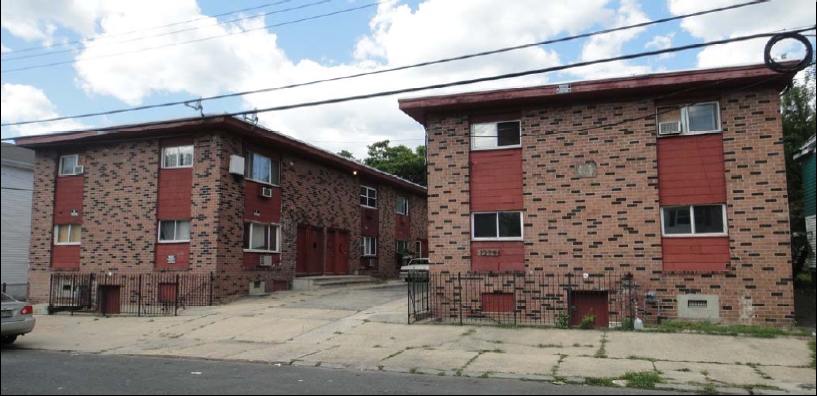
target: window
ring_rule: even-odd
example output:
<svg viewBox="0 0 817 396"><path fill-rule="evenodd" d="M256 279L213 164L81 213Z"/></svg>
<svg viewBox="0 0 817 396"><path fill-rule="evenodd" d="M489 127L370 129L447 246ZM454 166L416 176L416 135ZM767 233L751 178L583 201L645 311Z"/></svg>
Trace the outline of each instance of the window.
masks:
<svg viewBox="0 0 817 396"><path fill-rule="evenodd" d="M78 165L78 155L68 155L60 157L60 161L59 176L66 176L77 175L82 173Z"/></svg>
<svg viewBox="0 0 817 396"><path fill-rule="evenodd" d="M408 199L405 198L400 196L397 196L396 201L396 213L399 214L404 215L408 215L409 203Z"/></svg>
<svg viewBox="0 0 817 396"><path fill-rule="evenodd" d="M193 167L194 148L191 144L187 146L171 147L162 148L162 168L167 169Z"/></svg>
<svg viewBox="0 0 817 396"><path fill-rule="evenodd" d="M494 212L492 213L474 213L472 220L472 231L473 239L478 240L482 239L489 240L522 240L523 237L522 212Z"/></svg>
<svg viewBox="0 0 817 396"><path fill-rule="evenodd" d="M681 134L694 134L714 132L719 132L721 129L720 125L719 104L715 102L699 104L658 108L658 124L659 132L665 131L670 133L659 133L663 135L674 134L672 131L676 131Z"/></svg>
<svg viewBox="0 0 817 396"><path fill-rule="evenodd" d="M376 189L364 186L361 186L360 190L360 194L361 198L360 201L362 206L373 208L377 208L377 191Z"/></svg>
<svg viewBox="0 0 817 396"><path fill-rule="evenodd" d="M69 224L67 225L56 225L55 230L54 243L57 245L79 245L81 241L82 226L78 224Z"/></svg>
<svg viewBox="0 0 817 396"><path fill-rule="evenodd" d="M396 243L396 252L398 253L409 250L409 246L408 241L397 240Z"/></svg>
<svg viewBox="0 0 817 396"><path fill-rule="evenodd" d="M273 160L262 155L251 152L247 154L246 178L250 180L273 185L278 186L280 185L280 165L279 161Z"/></svg>
<svg viewBox="0 0 817 396"><path fill-rule="evenodd" d="M661 216L663 233L664 236L693 236L700 235L711 236L726 235L726 224L725 205L701 205L699 206L692 206L670 207L662 208Z"/></svg>
<svg viewBox="0 0 817 396"><path fill-rule="evenodd" d="M190 242L190 220L163 220L159 222L159 243Z"/></svg>
<svg viewBox="0 0 817 396"><path fill-rule="evenodd" d="M486 150L490 149L520 147L521 143L520 139L521 133L521 122L517 121L509 121L511 122L488 123L480 123L472 125L472 134L471 138L472 146L472 150Z"/></svg>
<svg viewBox="0 0 817 396"><path fill-rule="evenodd" d="M416 241L415 244L415 256L418 257L423 257L422 245L422 241Z"/></svg>
<svg viewBox="0 0 817 396"><path fill-rule="evenodd" d="M278 225L273 224L245 223L244 242L244 249L255 251L274 252L279 252L279 233L280 229Z"/></svg>
<svg viewBox="0 0 817 396"><path fill-rule="evenodd" d="M377 239L373 237L363 237L362 242L363 256L377 256Z"/></svg>

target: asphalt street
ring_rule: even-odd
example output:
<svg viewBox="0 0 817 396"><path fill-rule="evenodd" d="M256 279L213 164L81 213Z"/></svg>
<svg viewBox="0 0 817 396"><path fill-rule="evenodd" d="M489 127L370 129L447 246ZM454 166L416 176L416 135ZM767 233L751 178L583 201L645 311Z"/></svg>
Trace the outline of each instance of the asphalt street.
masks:
<svg viewBox="0 0 817 396"><path fill-rule="evenodd" d="M383 394L388 395L461 394L589 395L657 394L652 391L550 384L512 380L425 376L382 372L369 372L261 364L137 357L71 354L4 348L2 352L0 381L3 395L18 394L22 395L49 394L61 395L94 394L98 395L135 394L249 394L306 394Z"/></svg>

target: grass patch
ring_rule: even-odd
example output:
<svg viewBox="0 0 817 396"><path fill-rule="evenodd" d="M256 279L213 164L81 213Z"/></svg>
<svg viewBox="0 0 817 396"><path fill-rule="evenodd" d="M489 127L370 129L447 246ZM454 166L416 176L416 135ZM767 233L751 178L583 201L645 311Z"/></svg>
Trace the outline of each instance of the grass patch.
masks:
<svg viewBox="0 0 817 396"><path fill-rule="evenodd" d="M380 345L376 345L374 346L372 347L376 349L380 348L384 348Z"/></svg>
<svg viewBox="0 0 817 396"><path fill-rule="evenodd" d="M658 373L652 372L640 372L636 373L628 373L624 375L621 379L627 381L627 385L629 388L644 389L654 389L656 384L661 382L663 380Z"/></svg>
<svg viewBox="0 0 817 396"><path fill-rule="evenodd" d="M458 369L455 374L456 377L461 377L463 376L463 372L462 369Z"/></svg>
<svg viewBox="0 0 817 396"><path fill-rule="evenodd" d="M562 345L560 344L538 344L537 347L538 348L542 349L551 348L562 348Z"/></svg>
<svg viewBox="0 0 817 396"><path fill-rule="evenodd" d="M491 341L492 343L497 344L503 344L504 342L500 340L494 340L496 341Z"/></svg>
<svg viewBox="0 0 817 396"><path fill-rule="evenodd" d="M419 370L419 368L411 368L409 372L411 374L417 374Z"/></svg>
<svg viewBox="0 0 817 396"><path fill-rule="evenodd" d="M504 354L505 352L504 350L497 348L498 349L490 350L484 350L480 351L480 354L492 353L499 354Z"/></svg>
<svg viewBox="0 0 817 396"><path fill-rule="evenodd" d="M601 345L599 349L596 353L594 357L596 358L600 358L604 359L607 358L606 349L607 338L607 334L605 332L602 336Z"/></svg>
<svg viewBox="0 0 817 396"><path fill-rule="evenodd" d="M476 333L476 329L474 329L472 328L462 334L462 336L468 336L472 335Z"/></svg>
<svg viewBox="0 0 817 396"><path fill-rule="evenodd" d="M614 384L612 379L604 378L586 378L586 380L585 384L589 386L608 387L615 387L615 384Z"/></svg>
<svg viewBox="0 0 817 396"><path fill-rule="evenodd" d="M560 354L560 357L558 361L551 369L551 375L555 378L558 370L558 368L568 355Z"/></svg>
<svg viewBox="0 0 817 396"><path fill-rule="evenodd" d="M436 375L439 377L445 377L446 375L446 373L444 372L440 372Z"/></svg>
<svg viewBox="0 0 817 396"><path fill-rule="evenodd" d="M731 336L744 336L758 338L773 338L781 336L810 336L810 333L801 329L786 329L760 326L738 325L721 325L705 322L666 321L658 325L649 326L655 331L668 333L681 332L693 332L705 334Z"/></svg>
<svg viewBox="0 0 817 396"><path fill-rule="evenodd" d="M691 369L687 368L683 368L675 371L684 372L691 372Z"/></svg>
<svg viewBox="0 0 817 396"><path fill-rule="evenodd" d="M772 380L773 378L764 372L760 369L759 365L752 363L747 363L746 365L751 368L762 378L768 380Z"/></svg>
<svg viewBox="0 0 817 396"><path fill-rule="evenodd" d="M395 357L401 354L406 351L399 351L391 355L384 359L385 360L387 360Z"/></svg>
<svg viewBox="0 0 817 396"><path fill-rule="evenodd" d="M627 358L630 360L640 360L645 361L656 362L657 360L652 358L640 357L641 356L632 355Z"/></svg>
<svg viewBox="0 0 817 396"><path fill-rule="evenodd" d="M491 372L486 372L484 373L477 378L485 379L488 379L490 376Z"/></svg>

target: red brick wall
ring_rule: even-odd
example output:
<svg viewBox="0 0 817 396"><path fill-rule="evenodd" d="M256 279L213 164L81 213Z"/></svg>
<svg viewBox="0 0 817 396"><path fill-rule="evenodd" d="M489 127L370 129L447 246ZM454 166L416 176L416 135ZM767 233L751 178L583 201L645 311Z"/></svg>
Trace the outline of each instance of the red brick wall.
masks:
<svg viewBox="0 0 817 396"><path fill-rule="evenodd" d="M394 231L395 235L395 239L400 240L410 241L410 229L411 221L410 216L397 214L395 212L394 217L394 223L395 227Z"/></svg>
<svg viewBox="0 0 817 396"><path fill-rule="evenodd" d="M159 219L191 219L191 213L193 171L189 168L183 168L179 169L160 169L159 174L158 203L157 215Z"/></svg>
<svg viewBox="0 0 817 396"><path fill-rule="evenodd" d="M185 270L189 268L190 254L190 243L157 243L156 248L156 255L155 268L158 270ZM168 256L174 256L175 260L175 263L168 263Z"/></svg>
<svg viewBox="0 0 817 396"><path fill-rule="evenodd" d="M677 271L693 271L700 272L725 271L730 263L731 257L728 237L672 237L662 239L663 261L664 271L670 272Z"/></svg>
<svg viewBox="0 0 817 396"><path fill-rule="evenodd" d="M500 272L515 271L525 271L525 249L524 242L494 241L472 241L471 248L472 265L471 270L479 272L484 271ZM480 251L498 252L499 256L494 256L490 254L484 255L480 255Z"/></svg>
<svg viewBox="0 0 817 396"><path fill-rule="evenodd" d="M57 178L56 183L55 205L54 214L55 224L82 224L83 204L84 175L76 175L74 176L61 176ZM72 211L76 211L78 216L72 216Z"/></svg>
<svg viewBox="0 0 817 396"><path fill-rule="evenodd" d="M362 236L376 237L380 234L380 209L374 209L360 206L360 231ZM378 203L381 199L378 194ZM379 188L378 193L379 195Z"/></svg>
<svg viewBox="0 0 817 396"><path fill-rule="evenodd" d="M770 88L748 92L735 92L712 98L720 101L721 109L731 262L727 271L698 274L668 274L663 272L659 206L656 124L651 116L657 113L653 102L635 102L549 105L522 109L522 152L525 224L525 270L533 272L632 272L644 291L658 291L663 315L676 316L676 295L694 293L719 295L724 322L790 324L793 312L784 159L778 94ZM445 265L433 267L437 271L468 272L471 266L470 219L469 114L431 115L427 123L429 159L429 236L431 261ZM580 177L575 167L592 161L597 168L597 177ZM619 122L617 126L584 131L580 129Z"/></svg>
<svg viewBox="0 0 817 396"><path fill-rule="evenodd" d="M53 270L79 270L80 266L80 251L81 247L78 245L56 245L53 247L52 266Z"/></svg>
<svg viewBox="0 0 817 396"><path fill-rule="evenodd" d="M522 155L522 149L505 149L501 150L472 151L470 155L470 168L471 176L470 180L471 206L471 211L520 210L523 206Z"/></svg>

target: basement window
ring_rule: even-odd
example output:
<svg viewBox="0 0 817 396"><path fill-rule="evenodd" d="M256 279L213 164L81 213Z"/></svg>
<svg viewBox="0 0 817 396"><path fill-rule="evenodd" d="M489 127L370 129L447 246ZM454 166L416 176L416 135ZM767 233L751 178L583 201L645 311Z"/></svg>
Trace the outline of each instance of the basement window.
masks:
<svg viewBox="0 0 817 396"><path fill-rule="evenodd" d="M472 240L523 240L522 212L488 212L486 213L472 213Z"/></svg>
<svg viewBox="0 0 817 396"><path fill-rule="evenodd" d="M718 205L705 205L689 206L667 207L661 209L661 218L663 235L667 237L702 236L726 236L726 214L725 205L720 204Z"/></svg>
<svg viewBox="0 0 817 396"><path fill-rule="evenodd" d="M190 242L190 220L163 220L159 222L159 243L173 243Z"/></svg>
<svg viewBox="0 0 817 396"><path fill-rule="evenodd" d="M507 122L481 123L472 124L471 129L471 146L472 150L485 150L511 148L516 148L521 147L521 121L509 121Z"/></svg>

